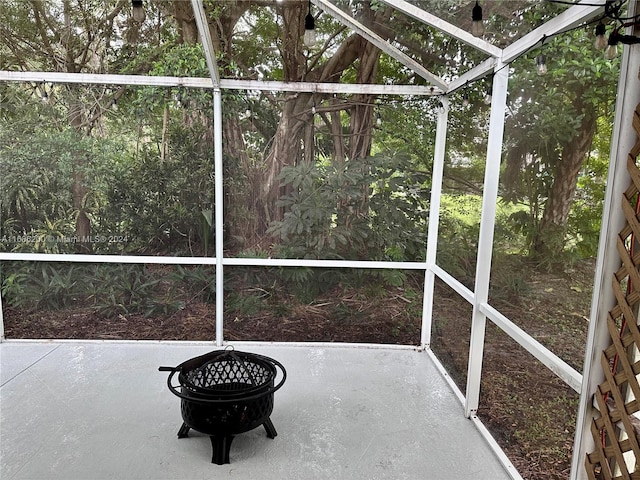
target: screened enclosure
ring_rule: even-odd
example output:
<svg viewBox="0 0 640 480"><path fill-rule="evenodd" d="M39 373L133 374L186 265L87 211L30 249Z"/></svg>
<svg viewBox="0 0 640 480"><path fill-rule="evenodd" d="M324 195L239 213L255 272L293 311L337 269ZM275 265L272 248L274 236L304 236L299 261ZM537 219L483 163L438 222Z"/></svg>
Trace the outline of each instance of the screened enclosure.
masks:
<svg viewBox="0 0 640 480"><path fill-rule="evenodd" d="M599 353L611 342L601 318L613 299L602 278L619 267L606 249L621 213L611 213L627 180L620 171L635 139L631 115L638 100L637 2L398 1L133 2L115 1L78 2L2 2L0 100L2 333L4 339L209 340L219 346L232 341L331 342L410 345L433 352L463 397L465 415L483 422L524 478L601 478L627 478L634 466L602 436L602 461L585 455L597 449L590 437L591 396L601 376ZM601 24L612 42L593 44ZM621 452L637 452L637 442L625 439ZM628 429L612 429L610 436L624 437ZM627 376L637 371L632 359Z"/></svg>

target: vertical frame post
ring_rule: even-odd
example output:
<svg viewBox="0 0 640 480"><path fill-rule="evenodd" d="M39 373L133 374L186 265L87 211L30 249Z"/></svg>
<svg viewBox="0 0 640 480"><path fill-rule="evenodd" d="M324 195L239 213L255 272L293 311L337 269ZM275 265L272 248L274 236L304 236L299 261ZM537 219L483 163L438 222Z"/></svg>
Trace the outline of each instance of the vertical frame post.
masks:
<svg viewBox="0 0 640 480"><path fill-rule="evenodd" d="M437 122L431 188L427 237L426 264L423 299L422 323L421 328L421 347L429 348L431 339L433 304L433 298L435 283L435 275L432 268L436 263L441 196L448 124L448 116L450 103L448 97L442 96L440 100L442 106L439 110Z"/></svg>
<svg viewBox="0 0 640 480"><path fill-rule="evenodd" d="M202 44L207 65L213 83L213 110L214 132L214 183L215 217L216 283L216 345L221 346L224 340L223 335L223 316L224 306L223 302L224 292L223 257L223 182L222 137L222 110L220 82L220 77L213 45L209 29L208 19L204 7L203 0L191 0L194 16Z"/></svg>
<svg viewBox="0 0 640 480"><path fill-rule="evenodd" d="M223 200L224 196L223 187L223 165L222 142L222 109L221 92L220 88L213 89L214 123L214 187L215 209L215 240L216 262L216 345L221 347L224 341L223 332L224 324L223 320L224 304L224 271L223 267L224 247L224 233Z"/></svg>
<svg viewBox="0 0 640 480"><path fill-rule="evenodd" d="M477 257L469 358L466 389L465 413L467 417L475 416L479 405L480 390L486 321L486 317L480 310L480 305L488 302L488 297L497 199L498 195L499 177L504 131L508 82L508 67L499 61L495 68L492 89L492 98L485 172L483 198Z"/></svg>

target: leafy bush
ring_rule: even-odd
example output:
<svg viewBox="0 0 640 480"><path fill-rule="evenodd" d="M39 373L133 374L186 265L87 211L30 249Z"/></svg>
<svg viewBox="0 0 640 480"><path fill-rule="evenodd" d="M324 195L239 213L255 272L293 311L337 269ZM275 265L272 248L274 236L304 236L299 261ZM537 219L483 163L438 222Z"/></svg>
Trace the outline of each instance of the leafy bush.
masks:
<svg viewBox="0 0 640 480"><path fill-rule="evenodd" d="M115 230L125 232L130 240L129 249L133 251L158 251L207 255L213 230L210 214L213 204L212 176L213 164L212 152L201 152L196 138L203 133L197 129L189 131L183 126L174 126L171 130L172 145L177 145L163 161L158 160L157 153L145 147L138 156L127 159L127 168L122 168L106 195L106 204L102 212L105 223L113 225Z"/></svg>
<svg viewBox="0 0 640 480"><path fill-rule="evenodd" d="M427 213L425 175L410 169L406 158L399 155L393 159L378 155L359 161L348 161L341 165L336 164L326 165L306 163L284 168L280 178L283 187L291 192L281 198L280 204L285 210L283 221L272 222L269 232L281 239L283 244L298 258L338 258L414 260L424 257L425 221Z"/></svg>
<svg viewBox="0 0 640 480"><path fill-rule="evenodd" d="M2 262L2 296L7 305L22 308L26 310L54 310L69 307L90 307L97 313L107 316L121 314L142 313L146 315L171 312L183 308L184 301L177 299L171 286L166 284L165 274L160 270L147 268L143 265L122 264L118 265L104 264L98 265L32 262Z"/></svg>

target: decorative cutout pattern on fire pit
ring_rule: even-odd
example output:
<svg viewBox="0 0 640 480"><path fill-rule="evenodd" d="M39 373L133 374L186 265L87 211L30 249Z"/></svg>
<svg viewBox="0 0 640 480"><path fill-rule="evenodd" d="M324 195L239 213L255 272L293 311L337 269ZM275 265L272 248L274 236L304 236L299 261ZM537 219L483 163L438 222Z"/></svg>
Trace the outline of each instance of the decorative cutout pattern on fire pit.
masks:
<svg viewBox="0 0 640 480"><path fill-rule="evenodd" d="M185 373L183 385L188 388L214 390L218 392L225 391L245 391L254 387L259 387L271 381L276 373L275 368L269 363L254 359L247 361L237 354L231 352L222 357L207 362L201 366Z"/></svg>

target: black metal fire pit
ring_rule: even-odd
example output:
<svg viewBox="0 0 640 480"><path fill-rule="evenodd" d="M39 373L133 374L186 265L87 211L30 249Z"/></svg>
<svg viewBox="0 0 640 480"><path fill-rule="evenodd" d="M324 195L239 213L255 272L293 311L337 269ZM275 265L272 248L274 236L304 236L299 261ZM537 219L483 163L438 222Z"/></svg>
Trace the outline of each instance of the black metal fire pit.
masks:
<svg viewBox="0 0 640 480"><path fill-rule="evenodd" d="M269 438L274 438L277 433L269 417L273 410L274 392L282 386L286 379L286 371L280 362L265 356L228 349L211 352L207 354L187 360L176 367L159 367L159 371L167 371L171 372L167 380L168 389L181 399L181 410L183 423L178 432L178 438L187 437L190 428L210 436L213 450L212 462L221 465L229 462L229 452L234 435L248 431L263 425ZM276 366L280 369L282 377L276 385L277 372ZM173 385L172 378L178 373L178 385Z"/></svg>

